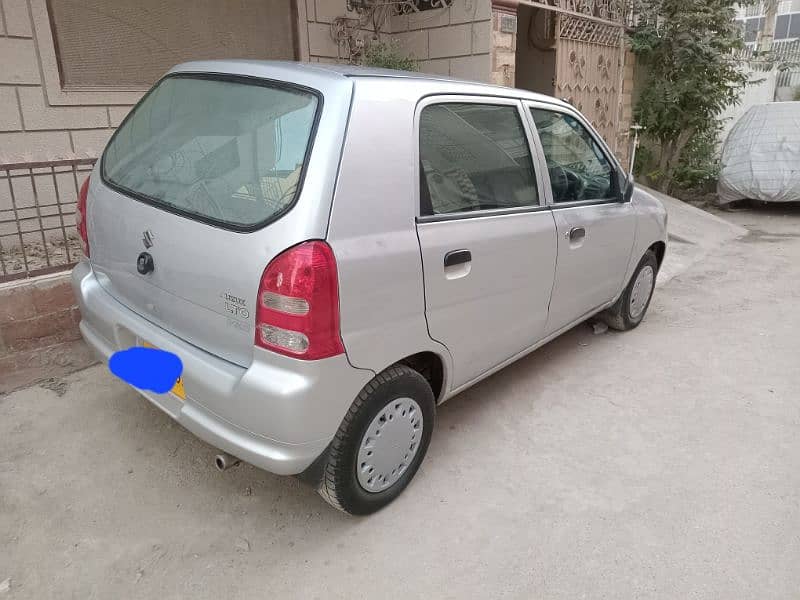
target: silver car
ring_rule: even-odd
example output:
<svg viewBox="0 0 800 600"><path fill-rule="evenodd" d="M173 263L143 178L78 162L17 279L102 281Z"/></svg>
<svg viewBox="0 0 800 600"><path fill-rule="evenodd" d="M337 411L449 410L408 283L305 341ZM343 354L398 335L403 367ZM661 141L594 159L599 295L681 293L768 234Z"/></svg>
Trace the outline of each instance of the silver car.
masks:
<svg viewBox="0 0 800 600"><path fill-rule="evenodd" d="M211 61L182 64L164 76L131 112L113 136L79 197L77 220L87 257L71 275L82 315L81 334L104 360L130 347L151 346L179 356L183 370L169 393L140 392L195 435L222 451L216 460L221 469L239 459L276 474L301 475L333 506L353 514L368 514L391 502L408 485L422 462L433 432L436 406L595 314L619 331L636 327L645 316L666 246L666 212L657 199L633 186L617 159L580 113L567 103L524 91L406 73L320 65L250 61Z"/></svg>

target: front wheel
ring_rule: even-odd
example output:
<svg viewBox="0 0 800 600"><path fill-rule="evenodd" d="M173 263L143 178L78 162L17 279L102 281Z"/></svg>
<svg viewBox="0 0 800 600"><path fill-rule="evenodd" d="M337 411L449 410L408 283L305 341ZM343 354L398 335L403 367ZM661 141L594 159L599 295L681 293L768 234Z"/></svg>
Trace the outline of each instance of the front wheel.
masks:
<svg viewBox="0 0 800 600"><path fill-rule="evenodd" d="M433 429L435 417L435 400L430 386L421 374L405 365L394 365L379 374L368 383L353 403L339 428L326 456L318 489L321 496L335 508L354 515L366 515L378 510L399 496L414 476L426 453Z"/></svg>
<svg viewBox="0 0 800 600"><path fill-rule="evenodd" d="M654 289L658 267L658 261L653 251L649 250L643 256L634 272L628 285L616 303L610 308L600 314L599 318L608 324L611 328L622 331L633 329L642 321L650 303Z"/></svg>

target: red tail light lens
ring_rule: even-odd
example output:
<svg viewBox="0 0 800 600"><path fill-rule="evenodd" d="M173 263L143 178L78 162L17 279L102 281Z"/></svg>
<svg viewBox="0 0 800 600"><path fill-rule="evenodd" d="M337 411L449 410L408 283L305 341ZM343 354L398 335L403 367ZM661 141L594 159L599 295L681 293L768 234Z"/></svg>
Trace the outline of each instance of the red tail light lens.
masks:
<svg viewBox="0 0 800 600"><path fill-rule="evenodd" d="M90 178L87 177L80 189L76 206L75 220L77 229L81 239L81 244L83 253L86 257L90 257L88 238L86 213L88 189Z"/></svg>
<svg viewBox="0 0 800 600"><path fill-rule="evenodd" d="M272 260L262 275L257 301L255 345L286 355L307 360L315 360L342 354L344 350L340 335L339 312L338 279L335 257L329 245L322 241L309 241L289 249Z"/></svg>

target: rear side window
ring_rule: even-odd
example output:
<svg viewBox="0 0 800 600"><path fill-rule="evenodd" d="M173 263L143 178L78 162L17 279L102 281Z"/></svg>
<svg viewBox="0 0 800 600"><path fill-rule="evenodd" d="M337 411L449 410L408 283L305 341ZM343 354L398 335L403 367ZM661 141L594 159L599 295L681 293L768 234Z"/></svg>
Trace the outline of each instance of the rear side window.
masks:
<svg viewBox="0 0 800 600"><path fill-rule="evenodd" d="M538 206L538 195L529 146L518 110L513 106L466 103L447 103L428 106L423 109L420 120L421 198L421 215L447 214L482 210Z"/></svg>
<svg viewBox="0 0 800 600"><path fill-rule="evenodd" d="M318 111L318 98L312 93L277 84L205 77L170 76L164 79L139 103L112 138L103 156L102 171L106 183L122 192L181 214L232 228L254 228L277 217L291 207L299 191Z"/></svg>

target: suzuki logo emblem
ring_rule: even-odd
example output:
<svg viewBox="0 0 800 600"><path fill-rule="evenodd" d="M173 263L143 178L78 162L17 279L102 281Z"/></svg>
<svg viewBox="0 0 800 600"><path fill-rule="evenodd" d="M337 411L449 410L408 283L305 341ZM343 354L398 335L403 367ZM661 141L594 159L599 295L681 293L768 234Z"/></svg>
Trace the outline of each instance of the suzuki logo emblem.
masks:
<svg viewBox="0 0 800 600"><path fill-rule="evenodd" d="M154 236L150 230L146 230L143 232L143 236L142 240L144 245L146 249L150 249L154 243Z"/></svg>

